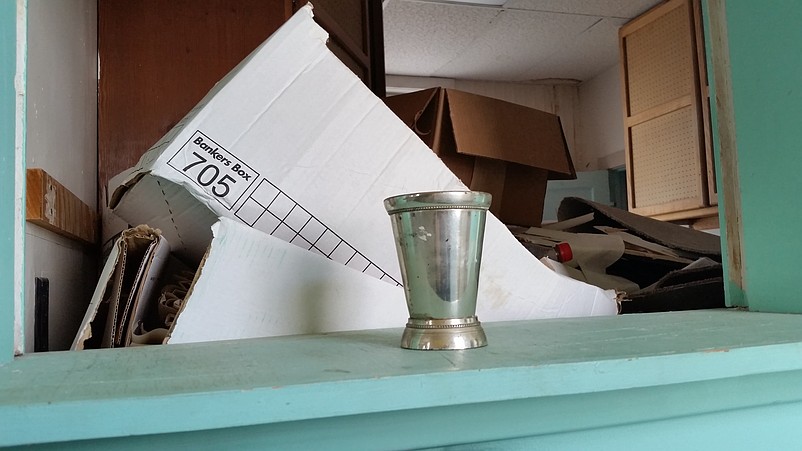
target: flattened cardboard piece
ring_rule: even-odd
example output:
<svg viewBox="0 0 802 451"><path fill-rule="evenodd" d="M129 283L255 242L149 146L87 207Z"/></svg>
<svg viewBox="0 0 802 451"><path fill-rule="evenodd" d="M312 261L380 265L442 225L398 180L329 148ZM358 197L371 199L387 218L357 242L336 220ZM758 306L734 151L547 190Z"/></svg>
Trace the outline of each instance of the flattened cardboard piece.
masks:
<svg viewBox="0 0 802 451"><path fill-rule="evenodd" d="M632 293L621 303L622 313L644 313L719 308L725 308L725 300L722 264L711 261L705 264L699 265L697 261L685 268L669 272L654 284L639 291Z"/></svg>
<svg viewBox="0 0 802 451"><path fill-rule="evenodd" d="M408 317L403 288L383 282L281 240L225 218L213 226L214 238L195 282L190 291L167 339L168 344L181 343L366 329L403 327Z"/></svg>
<svg viewBox="0 0 802 451"><path fill-rule="evenodd" d="M726 308L723 285L723 278L711 278L709 279L702 279L675 286L658 289L650 294L621 300L621 314L645 313Z"/></svg>
<svg viewBox="0 0 802 451"><path fill-rule="evenodd" d="M155 278L150 285L148 296L142 296L134 306L124 339L124 346L135 346L161 344L165 341L168 331L176 317L194 277L194 273L178 259L169 257L163 265L157 282Z"/></svg>
<svg viewBox="0 0 802 451"><path fill-rule="evenodd" d="M120 347L128 344L129 330L138 309L154 296L154 290L169 254L169 245L159 232L146 226L140 226L127 230L118 238L102 272L100 280L71 349Z"/></svg>
<svg viewBox="0 0 802 451"><path fill-rule="evenodd" d="M627 229L622 229L604 226L595 226L600 231L609 235L619 236L626 243L628 248L644 252L653 253L664 257L668 257L680 260L686 260L687 264L693 261L682 258L678 252L672 249L654 242L645 240L626 231Z"/></svg>
<svg viewBox="0 0 802 451"><path fill-rule="evenodd" d="M634 235L663 245L673 249L692 253L698 256L706 256L721 261L721 249L720 240L718 236L670 223L638 215L613 207L600 204L589 200L573 197L569 197L562 200L558 210L558 220L561 221L595 212L594 221L582 227L607 226L629 229ZM581 232L586 229L576 229Z"/></svg>
<svg viewBox="0 0 802 451"><path fill-rule="evenodd" d="M141 315L145 305L152 299L156 283L161 276L161 271L169 254L169 245L159 236L158 231L152 230L140 227L123 233L123 240L128 243L128 250L133 258L128 264L126 272L136 268L132 285L124 305L119 303L118 321L111 330L115 332L113 346L118 347L126 345L130 342L131 325L137 317ZM130 265L137 263L135 254L136 247L145 245L145 240L151 241L146 246L146 250L138 265Z"/></svg>
<svg viewBox="0 0 802 451"><path fill-rule="evenodd" d="M109 184L115 214L132 223L146 223L161 229L178 255L194 256L193 263L200 261L208 244L199 237L208 236L214 217L230 218L394 285L401 280L390 220L382 204L386 197L411 192L467 189L436 155L326 47L327 34L312 20L311 7L305 6L213 88L207 96L141 159L137 166L115 177ZM494 216L489 214L479 291L492 307L493 318L501 320L616 313L615 295L584 284L564 284L527 252ZM210 212L196 214L198 202ZM144 183L147 189L138 192L137 187Z"/></svg>
<svg viewBox="0 0 802 451"><path fill-rule="evenodd" d="M100 275L99 280L79 329L70 349L76 350L100 348L103 337L112 294L114 287L114 273L116 272L121 250L116 244L111 249Z"/></svg>

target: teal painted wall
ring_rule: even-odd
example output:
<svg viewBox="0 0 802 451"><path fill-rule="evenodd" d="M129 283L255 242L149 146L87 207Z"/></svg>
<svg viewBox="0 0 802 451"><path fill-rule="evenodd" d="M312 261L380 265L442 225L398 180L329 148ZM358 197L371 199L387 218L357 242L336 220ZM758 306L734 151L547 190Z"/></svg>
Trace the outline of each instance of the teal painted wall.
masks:
<svg viewBox="0 0 802 451"><path fill-rule="evenodd" d="M6 362L13 356L14 336L13 324L15 291L14 286L14 259L9 257L14 255L14 236L13 232L15 223L14 205L15 183L15 121L16 101L14 80L16 69L16 0L0 0L0 233L0 294L0 363Z"/></svg>
<svg viewBox="0 0 802 451"><path fill-rule="evenodd" d="M802 260L802 204L798 196L802 185L802 55L802 2L791 0L760 2L749 0L726 1L726 23L728 32L740 190L744 294L746 303L752 311L802 312L802 298L798 295Z"/></svg>
<svg viewBox="0 0 802 451"><path fill-rule="evenodd" d="M718 106L715 100L716 84L714 73L715 69L713 51L721 51L719 42L714 43L711 36L710 1L701 1L704 39L707 73L707 80L711 99L709 103L712 128L711 138L713 147L716 151L713 152L717 186L720 232L722 243L722 260L726 275L730 269L729 250L725 244L727 240L732 238L728 234L724 219L727 212L726 197L723 193L724 188L722 184L723 180L721 156L720 152L721 144L719 134L715 132L718 122ZM734 306L747 307L742 291L730 278L726 278L725 291L727 306L734 307Z"/></svg>

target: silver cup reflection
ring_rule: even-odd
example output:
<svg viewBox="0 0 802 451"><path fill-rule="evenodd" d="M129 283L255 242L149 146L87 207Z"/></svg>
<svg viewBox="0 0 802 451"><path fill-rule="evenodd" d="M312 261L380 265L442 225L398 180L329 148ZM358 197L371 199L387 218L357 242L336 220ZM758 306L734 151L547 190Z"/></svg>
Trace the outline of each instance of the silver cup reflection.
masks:
<svg viewBox="0 0 802 451"><path fill-rule="evenodd" d="M391 219L410 318L402 335L402 348L427 350L466 349L487 346L487 339L479 321L475 314L486 214L491 202L491 195L483 192L463 191L443 191L406 194L388 198L383 202Z"/></svg>

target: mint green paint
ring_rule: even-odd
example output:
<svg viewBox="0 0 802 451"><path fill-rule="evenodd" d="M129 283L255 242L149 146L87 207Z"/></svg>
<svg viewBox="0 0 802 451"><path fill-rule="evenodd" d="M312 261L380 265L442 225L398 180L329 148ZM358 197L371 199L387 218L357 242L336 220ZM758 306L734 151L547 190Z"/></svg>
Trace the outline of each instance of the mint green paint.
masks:
<svg viewBox="0 0 802 451"><path fill-rule="evenodd" d="M393 447L429 447L562 433L725 411L734 412L759 406L802 401L802 316L725 311L675 313L485 324L490 346L465 352L417 352L399 348L400 329L113 350L66 352L24 356L0 369L0 445L98 440L98 446L108 445L107 437L128 448L157 442L220 446L223 442L245 446L267 443L283 449L297 442L312 448L339 443L345 449Z"/></svg>
<svg viewBox="0 0 802 451"><path fill-rule="evenodd" d="M720 155L721 142L718 131L718 107L716 100L715 66L713 60L713 52L722 51L714 45L711 38L710 1L701 1L702 15L707 73L707 80L711 99L709 103L710 110L711 134L715 166L718 200L720 231L722 242L722 262L724 266L724 273L727 274L730 269L729 250L726 244L728 238L726 224L726 202L724 192L726 181L722 174L721 153ZM728 276L725 280L725 297L728 306L746 306L741 290Z"/></svg>
<svg viewBox="0 0 802 451"><path fill-rule="evenodd" d="M776 406L680 417L659 421L650 421L615 427L570 432L538 437L531 437L479 444L449 447L449 451L492 451L573 450L615 451L626 450L674 451L679 450L793 450L802 448L802 433L777 433L777 431L795 431L798 427L798 420L802 414L802 403L793 403Z"/></svg>
<svg viewBox="0 0 802 451"><path fill-rule="evenodd" d="M16 0L0 0L0 257L0 320L0 364L8 361L13 357L14 347L14 300L17 295L14 286L15 263L14 259L15 199L15 144L16 98L14 78L16 71L16 19Z"/></svg>
<svg viewBox="0 0 802 451"><path fill-rule="evenodd" d="M802 402L771 404L785 398L784 388L802 390L800 371L763 376L756 376L658 387L582 394L552 398L531 398L377 413L195 432L94 440L45 445L41 448L65 450L148 449L158 446L163 449L200 449L361 450L443 448L460 450L607 449L647 449L651 450L702 449L800 449L802 436L795 433L802 410ZM753 393L746 402L726 402L738 398L731 395L739 390Z"/></svg>
<svg viewBox="0 0 802 451"><path fill-rule="evenodd" d="M747 0L726 1L726 14L737 146L737 164L740 183L744 296L750 310L801 313L802 301L798 295L802 262L802 211L799 207L798 193L802 185L802 91L798 82L802 79L802 60L799 56L802 49L802 3L795 1L758 2Z"/></svg>

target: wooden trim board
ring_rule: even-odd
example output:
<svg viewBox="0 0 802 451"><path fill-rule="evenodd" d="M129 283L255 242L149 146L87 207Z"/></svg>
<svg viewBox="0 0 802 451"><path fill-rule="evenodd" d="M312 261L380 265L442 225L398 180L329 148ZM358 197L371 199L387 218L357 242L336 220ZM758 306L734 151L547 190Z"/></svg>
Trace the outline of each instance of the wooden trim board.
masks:
<svg viewBox="0 0 802 451"><path fill-rule="evenodd" d="M651 216L654 219L666 221L678 221L692 219L704 218L713 216L717 218L718 212L718 206L711 206L713 207L698 208L685 210Z"/></svg>
<svg viewBox="0 0 802 451"><path fill-rule="evenodd" d="M694 16L694 23L697 55L697 59L701 105L702 122L707 178L708 195L710 205L718 205L718 192L716 183L715 162L713 147L710 102L710 93L707 75L707 66L705 44L705 32L704 32L701 0L693 0L692 5Z"/></svg>
<svg viewBox="0 0 802 451"><path fill-rule="evenodd" d="M668 102L649 109L637 114L625 118L625 124L627 128L629 128L655 118L672 112L682 108L694 105L695 99L692 94L688 94Z"/></svg>
<svg viewBox="0 0 802 451"><path fill-rule="evenodd" d="M27 185L26 196L26 220L61 235L93 246L97 244L98 228L97 214L74 194L48 174L42 169L27 169L26 180Z"/></svg>

